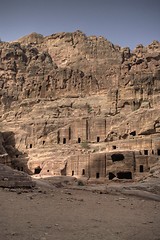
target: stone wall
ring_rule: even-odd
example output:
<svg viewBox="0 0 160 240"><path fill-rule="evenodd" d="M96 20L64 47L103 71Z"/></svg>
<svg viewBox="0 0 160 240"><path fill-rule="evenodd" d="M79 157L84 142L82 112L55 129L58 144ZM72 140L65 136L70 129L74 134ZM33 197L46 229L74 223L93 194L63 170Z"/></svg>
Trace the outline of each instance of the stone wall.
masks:
<svg viewBox="0 0 160 240"><path fill-rule="evenodd" d="M67 162L66 173L67 175L71 176L82 177L80 178L85 177L89 179L107 179L111 180L115 177L119 178L120 179L132 179L139 173L145 173L149 171L151 166L156 162L157 162L157 156L151 156L141 155L140 152L130 151L111 151L113 152L94 153L79 155L74 155L69 158Z"/></svg>

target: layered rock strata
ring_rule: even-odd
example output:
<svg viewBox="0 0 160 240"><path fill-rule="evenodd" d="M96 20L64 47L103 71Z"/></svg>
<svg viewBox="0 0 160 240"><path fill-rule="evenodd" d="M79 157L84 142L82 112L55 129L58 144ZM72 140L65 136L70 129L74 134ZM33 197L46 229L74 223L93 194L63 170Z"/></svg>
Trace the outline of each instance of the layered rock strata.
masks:
<svg viewBox="0 0 160 240"><path fill-rule="evenodd" d="M34 173L45 175L72 175L85 176L89 178L110 178L111 173L117 177L118 172L130 172L132 177L137 173L147 172L160 155L160 42L154 41L146 47L139 45L131 52L129 48L123 48L114 45L102 37L87 36L79 30L73 33L58 33L47 37L34 33L11 43L0 42L0 128L1 136L0 147L0 159L2 163L6 162L16 168ZM123 155L124 159L113 162L111 156L113 151ZM92 175L86 174L91 165L95 167ZM101 156L105 155L105 161L101 163ZM77 163L81 157L81 164ZM126 167L129 162L130 166Z"/></svg>

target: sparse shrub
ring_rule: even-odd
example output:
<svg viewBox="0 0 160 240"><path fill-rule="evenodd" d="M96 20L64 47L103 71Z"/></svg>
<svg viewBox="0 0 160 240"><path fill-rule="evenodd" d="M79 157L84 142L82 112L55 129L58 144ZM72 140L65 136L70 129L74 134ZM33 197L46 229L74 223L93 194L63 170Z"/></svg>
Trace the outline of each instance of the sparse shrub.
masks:
<svg viewBox="0 0 160 240"><path fill-rule="evenodd" d="M84 186L84 185L83 181L79 180L78 179L77 185L80 186Z"/></svg>
<svg viewBox="0 0 160 240"><path fill-rule="evenodd" d="M82 142L81 145L82 148L86 149L90 149L90 147L88 143L89 142Z"/></svg>
<svg viewBox="0 0 160 240"><path fill-rule="evenodd" d="M86 106L87 106L88 113L91 113L93 109L92 108L87 102Z"/></svg>

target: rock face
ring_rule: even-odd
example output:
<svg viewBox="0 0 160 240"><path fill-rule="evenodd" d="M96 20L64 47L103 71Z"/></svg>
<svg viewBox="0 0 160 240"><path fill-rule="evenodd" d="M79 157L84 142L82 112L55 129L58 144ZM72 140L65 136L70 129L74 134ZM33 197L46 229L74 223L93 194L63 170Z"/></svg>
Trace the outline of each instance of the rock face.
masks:
<svg viewBox="0 0 160 240"><path fill-rule="evenodd" d="M87 36L79 30L73 33L60 33L45 37L39 34L33 33L14 42L0 42L0 132L0 161L22 170L44 175L70 175L85 176L89 178L111 178L115 176L121 178L128 178L132 178L137 174L149 171L150 166L156 162L160 155L160 43L154 40L147 48L139 44L132 53L129 48L123 48L114 45L102 37ZM122 160L113 161L112 156L114 152L118 155L124 155Z"/></svg>
<svg viewBox="0 0 160 240"><path fill-rule="evenodd" d="M32 181L31 177L26 174L26 173L15 170L14 170L11 168L2 164L0 164L0 187L7 188L31 188L35 186L35 182Z"/></svg>

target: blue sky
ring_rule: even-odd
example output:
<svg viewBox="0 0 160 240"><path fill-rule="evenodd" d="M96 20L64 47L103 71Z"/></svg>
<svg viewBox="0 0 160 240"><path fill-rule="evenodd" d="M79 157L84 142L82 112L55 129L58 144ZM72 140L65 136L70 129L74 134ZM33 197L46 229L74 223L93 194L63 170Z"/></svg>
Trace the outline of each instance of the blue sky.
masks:
<svg viewBox="0 0 160 240"><path fill-rule="evenodd" d="M59 32L70 32L78 30L82 31L87 35L103 36L110 41L123 47L128 46L132 49L134 48L140 43L147 45L154 40L160 41L160 0L81 0L12 0L14 1L6 0L1 0L0 5L0 38L4 41L11 41L19 38L32 32L42 33L44 36Z"/></svg>

